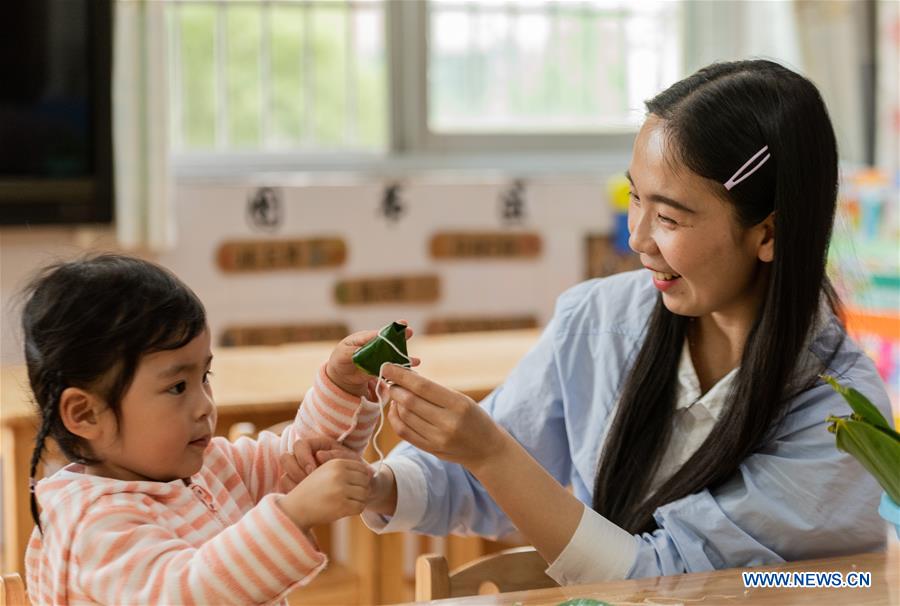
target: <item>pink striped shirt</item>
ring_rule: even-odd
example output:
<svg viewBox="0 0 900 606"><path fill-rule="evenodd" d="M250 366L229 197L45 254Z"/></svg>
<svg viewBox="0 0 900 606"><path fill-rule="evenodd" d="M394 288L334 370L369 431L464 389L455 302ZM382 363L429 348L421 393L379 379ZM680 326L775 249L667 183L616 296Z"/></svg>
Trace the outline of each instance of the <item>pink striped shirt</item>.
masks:
<svg viewBox="0 0 900 606"><path fill-rule="evenodd" d="M257 439L242 438L233 443L219 436L210 442L201 470L190 478L188 486L183 482L125 481L85 474L81 465L71 464L38 483L35 491L40 504L43 535L35 527L26 554L28 589L33 604L261 604L281 600L291 590L312 580L328 562L311 535L299 530L277 504L281 454L290 451L293 441L318 434L342 439L346 445L361 452L368 441L378 415L378 405L345 392L329 380L322 365L292 424L279 436L263 431Z"/></svg>

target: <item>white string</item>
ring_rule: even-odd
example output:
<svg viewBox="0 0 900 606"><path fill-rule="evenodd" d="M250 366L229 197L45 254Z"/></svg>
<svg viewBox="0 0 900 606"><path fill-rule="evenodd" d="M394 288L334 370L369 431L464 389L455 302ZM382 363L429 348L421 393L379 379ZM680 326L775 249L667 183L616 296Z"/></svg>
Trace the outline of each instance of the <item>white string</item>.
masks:
<svg viewBox="0 0 900 606"><path fill-rule="evenodd" d="M379 457L378 465L375 476L381 471L384 461L384 455L378 446L377 441L384 424L385 415L384 410L388 402L384 400L380 389L382 384L388 385L383 376L385 366L395 363L388 361L381 364L375 390L376 395L378 399L379 411L379 423L377 428L372 437L372 445ZM410 357L402 352L379 331L377 336L390 345L396 353L405 359L406 363L397 365L408 368L412 365Z"/></svg>

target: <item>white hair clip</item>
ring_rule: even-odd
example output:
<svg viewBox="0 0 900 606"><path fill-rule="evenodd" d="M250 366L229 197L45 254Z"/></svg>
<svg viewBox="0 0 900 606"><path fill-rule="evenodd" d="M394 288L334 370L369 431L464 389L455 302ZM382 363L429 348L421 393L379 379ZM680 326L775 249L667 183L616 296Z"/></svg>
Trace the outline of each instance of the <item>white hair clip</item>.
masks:
<svg viewBox="0 0 900 606"><path fill-rule="evenodd" d="M750 176L760 168L771 156L771 154L767 154L754 166L742 175L743 171L760 156L769 150L767 144L753 156L730 178L724 183L724 187L729 191L735 186Z"/></svg>

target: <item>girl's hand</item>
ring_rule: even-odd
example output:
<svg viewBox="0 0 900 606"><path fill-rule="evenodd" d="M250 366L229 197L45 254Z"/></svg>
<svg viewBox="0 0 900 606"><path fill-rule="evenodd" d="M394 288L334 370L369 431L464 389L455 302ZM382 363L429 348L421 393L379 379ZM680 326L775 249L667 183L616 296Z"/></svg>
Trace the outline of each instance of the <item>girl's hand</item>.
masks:
<svg viewBox="0 0 900 606"><path fill-rule="evenodd" d="M337 386L350 393L357 396L368 396L371 401L377 399L374 390L377 378L369 375L357 367L352 360L352 355L361 347L377 337L379 331L375 330L355 332L343 339L332 352L326 367L326 374ZM414 331L410 328L406 328L406 340L412 339ZM411 357L411 366L417 366L421 361L417 358ZM397 320L401 324L406 324L406 320Z"/></svg>
<svg viewBox="0 0 900 606"><path fill-rule="evenodd" d="M309 475L321 464L328 460L339 458L363 461L362 455L329 437L319 436L308 438L302 438L295 441L291 452L282 453L279 458L283 473L280 479L279 487L283 492L287 492L302 481Z"/></svg>
<svg viewBox="0 0 900 606"><path fill-rule="evenodd" d="M460 393L444 387L409 370L391 364L384 371L384 378L394 383L390 386L390 398L394 403L388 414L388 419L398 436L417 447L445 460L461 464L477 475L478 466L490 465L491 458L502 451L509 437L474 400Z"/></svg>
<svg viewBox="0 0 900 606"><path fill-rule="evenodd" d="M372 472L369 466L362 461L345 459L335 459L326 462L311 473L307 478L279 500L280 507L299 528L306 530L316 525L329 523L344 517L361 513L369 500Z"/></svg>

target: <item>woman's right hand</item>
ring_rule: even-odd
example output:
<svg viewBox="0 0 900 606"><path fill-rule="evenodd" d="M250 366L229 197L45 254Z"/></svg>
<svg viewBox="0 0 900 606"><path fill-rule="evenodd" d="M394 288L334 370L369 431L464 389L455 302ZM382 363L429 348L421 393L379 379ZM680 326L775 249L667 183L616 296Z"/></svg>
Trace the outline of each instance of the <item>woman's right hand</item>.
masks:
<svg viewBox="0 0 900 606"><path fill-rule="evenodd" d="M300 528L306 530L315 525L329 523L341 518L361 513L369 501L372 476L372 469L363 461L341 458L327 461L313 471L299 484L279 500L279 505L288 517Z"/></svg>
<svg viewBox="0 0 900 606"><path fill-rule="evenodd" d="M477 476L482 468L495 467L495 460L503 456L509 444L515 442L473 399L457 391L447 388L408 369L393 365L386 365L383 370L383 377L391 383L389 391L393 405L386 416L398 436L415 446L444 460L462 465Z"/></svg>

